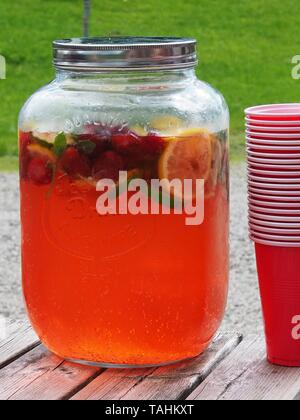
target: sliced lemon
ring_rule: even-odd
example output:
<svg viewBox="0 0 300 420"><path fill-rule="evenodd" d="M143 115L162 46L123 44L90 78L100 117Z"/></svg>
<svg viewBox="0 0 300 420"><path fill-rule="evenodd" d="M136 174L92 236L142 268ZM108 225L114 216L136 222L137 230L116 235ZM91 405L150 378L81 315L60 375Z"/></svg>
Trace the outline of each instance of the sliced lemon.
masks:
<svg viewBox="0 0 300 420"><path fill-rule="evenodd" d="M169 181L176 179L183 181L190 178L193 182L193 187L195 187L196 183L195 181L200 179L206 181L209 177L212 164L212 142L210 133L206 130L198 129L193 129L182 132L180 138L175 138L171 141L168 144L165 151L160 158L158 168L160 179L166 179ZM195 193L195 189L194 188L193 197Z"/></svg>
<svg viewBox="0 0 300 420"><path fill-rule="evenodd" d="M33 143L29 145L28 144L27 148L30 153L34 156L40 156L47 157L50 161L54 162L56 159L54 154L53 151L47 148L35 143Z"/></svg>
<svg viewBox="0 0 300 420"><path fill-rule="evenodd" d="M50 144L54 144L55 140L59 133L49 132L45 132L43 133L35 131L34 130L33 135L36 139L41 140ZM75 141L72 135L68 133L65 133L65 135L67 142L68 145L72 145L75 144Z"/></svg>
<svg viewBox="0 0 300 420"><path fill-rule="evenodd" d="M40 140L44 141L50 144L54 144L57 133L46 132L40 133L42 132L33 131L33 136L39 140Z"/></svg>
<svg viewBox="0 0 300 420"><path fill-rule="evenodd" d="M173 133L174 134L181 128L182 128L184 124L182 120L179 118L175 116L169 115L164 115L166 116L162 116L154 118L151 122L151 128L157 131L164 133L169 134Z"/></svg>
<svg viewBox="0 0 300 420"><path fill-rule="evenodd" d="M138 135L139 136L146 136L148 134L146 130L143 126L139 125L135 125L131 127L130 126L131 131L132 131Z"/></svg>

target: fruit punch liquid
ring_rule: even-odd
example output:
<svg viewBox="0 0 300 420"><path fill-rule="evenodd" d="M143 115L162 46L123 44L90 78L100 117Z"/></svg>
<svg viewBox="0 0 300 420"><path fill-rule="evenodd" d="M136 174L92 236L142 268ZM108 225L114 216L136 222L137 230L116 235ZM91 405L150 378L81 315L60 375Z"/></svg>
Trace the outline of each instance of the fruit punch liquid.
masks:
<svg viewBox="0 0 300 420"><path fill-rule="evenodd" d="M23 270L25 298L33 325L48 348L64 358L124 365L140 365L157 364L180 360L199 354L210 342L222 319L227 295L228 254L224 248L228 235L228 205L227 168L223 164L227 152L225 143L218 137L199 130L186 133L179 138L165 139L155 136L140 138L134 133L112 135L105 147L109 150L99 152L102 134L96 133L73 140L69 136L34 133L20 133L23 242ZM98 194L95 181L102 177L113 179L121 169L144 179L173 176L197 176L205 179L205 220L200 226L187 226L185 214L152 214L99 215L96 210ZM189 149L193 150L193 159L197 158L198 166L187 160ZM137 160L135 152L140 146L141 152ZM146 157L142 163L140 155ZM145 152L143 142L147 142Z"/></svg>

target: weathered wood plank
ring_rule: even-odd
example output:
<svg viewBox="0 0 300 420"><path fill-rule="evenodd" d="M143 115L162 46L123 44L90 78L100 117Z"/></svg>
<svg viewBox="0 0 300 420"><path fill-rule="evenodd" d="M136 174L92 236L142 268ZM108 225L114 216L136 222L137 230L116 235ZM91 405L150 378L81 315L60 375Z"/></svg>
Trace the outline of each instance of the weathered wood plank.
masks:
<svg viewBox="0 0 300 420"><path fill-rule="evenodd" d="M155 368L149 369L109 369L105 371L98 377L79 392L70 399L74 400L119 400L137 384L142 381L145 377L153 372Z"/></svg>
<svg viewBox="0 0 300 420"><path fill-rule="evenodd" d="M122 399L127 400L153 400L157 399L164 400L174 400L183 399L192 392L192 390L208 376L215 368L240 342L242 338L239 334L220 334L215 340L207 352L195 359L190 361L178 364L176 369L173 367L163 367L157 369L143 381L130 390Z"/></svg>
<svg viewBox="0 0 300 420"><path fill-rule="evenodd" d="M101 370L96 368L70 364L51 354L41 345L19 358L1 370L0 371L0 400L58 400L67 399L100 374Z"/></svg>
<svg viewBox="0 0 300 420"><path fill-rule="evenodd" d="M188 400L288 400L299 399L300 395L300 369L296 368L286 368L272 365L267 362L265 355L265 343L263 337L252 336L244 340L206 379L206 380L199 385L188 398Z"/></svg>
<svg viewBox="0 0 300 420"><path fill-rule="evenodd" d="M234 334L228 335L219 335L206 353L195 359L175 365L167 367L135 370L122 370L116 371L109 369L103 373L72 398L76 400L117 400L124 399L137 400L168 399L175 400L190 393L214 368L225 357L238 345L241 340L241 336Z"/></svg>
<svg viewBox="0 0 300 420"><path fill-rule="evenodd" d="M4 337L0 342L0 369L21 355L29 351L35 347L40 343L38 338L27 321L22 322L7 322L5 328L5 332Z"/></svg>

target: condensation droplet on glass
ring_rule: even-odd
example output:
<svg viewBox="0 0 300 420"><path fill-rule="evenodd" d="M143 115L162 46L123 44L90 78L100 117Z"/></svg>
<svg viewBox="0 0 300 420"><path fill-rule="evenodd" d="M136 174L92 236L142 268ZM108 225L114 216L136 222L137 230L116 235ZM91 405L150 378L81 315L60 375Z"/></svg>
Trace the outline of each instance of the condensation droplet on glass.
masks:
<svg viewBox="0 0 300 420"><path fill-rule="evenodd" d="M73 120L74 125L76 128L80 128L83 124L82 119L81 121L78 117L74 117Z"/></svg>
<svg viewBox="0 0 300 420"><path fill-rule="evenodd" d="M64 132L72 132L74 128L74 126L71 120L66 120L64 127Z"/></svg>

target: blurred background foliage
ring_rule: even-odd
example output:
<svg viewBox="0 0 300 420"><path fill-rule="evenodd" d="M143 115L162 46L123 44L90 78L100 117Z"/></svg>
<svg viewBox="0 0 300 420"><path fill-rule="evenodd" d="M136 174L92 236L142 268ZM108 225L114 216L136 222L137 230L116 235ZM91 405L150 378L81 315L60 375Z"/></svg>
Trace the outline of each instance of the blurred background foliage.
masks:
<svg viewBox="0 0 300 420"><path fill-rule="evenodd" d="M195 37L199 43L200 64L197 71L200 78L210 83L221 91L227 99L231 111L232 157L238 159L243 157L244 142L243 135L243 110L246 106L263 103L284 102L299 102L300 82L292 79L291 74L292 67L291 60L294 55L300 54L299 37L299 0L199 0L91 0L90 36L124 35L163 36L167 35ZM1 111L0 116L0 156L5 157L0 160L0 168L10 169L15 167L15 160L11 156L17 156L17 119L18 113L25 100L36 90L54 77L51 43L54 39L82 36L83 0L0 0L0 52L7 60L7 80L0 80Z"/></svg>

